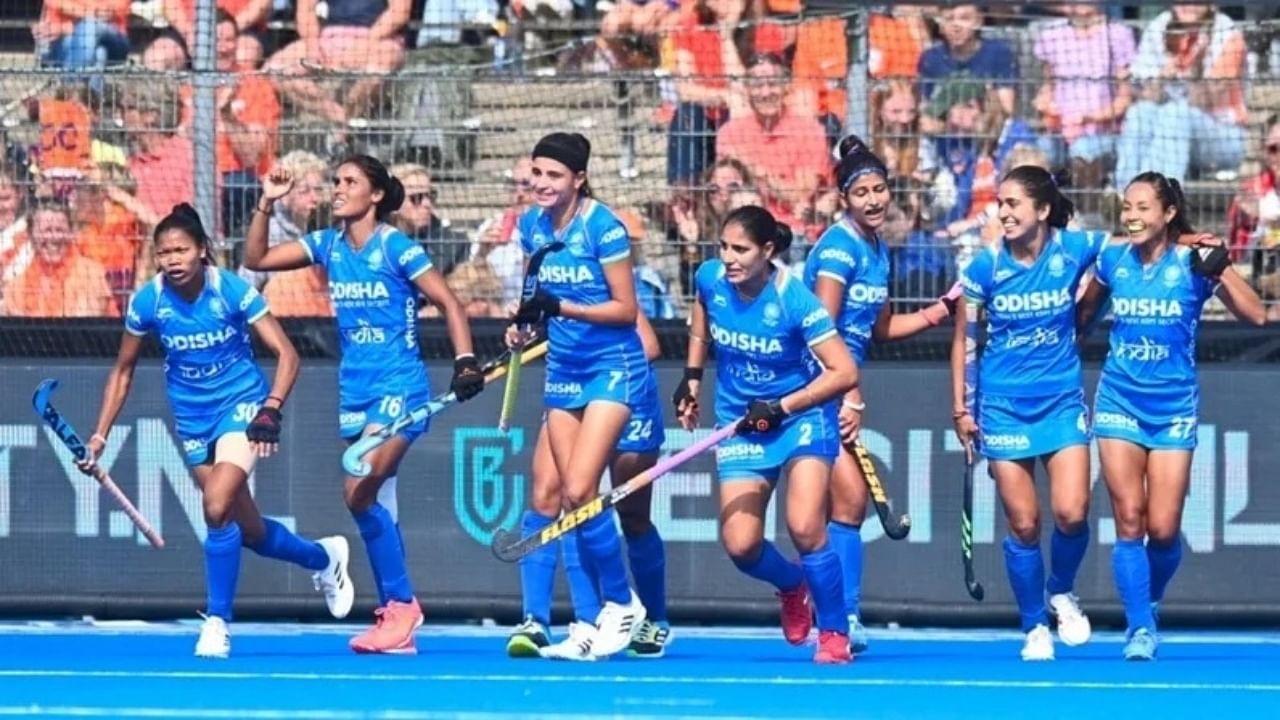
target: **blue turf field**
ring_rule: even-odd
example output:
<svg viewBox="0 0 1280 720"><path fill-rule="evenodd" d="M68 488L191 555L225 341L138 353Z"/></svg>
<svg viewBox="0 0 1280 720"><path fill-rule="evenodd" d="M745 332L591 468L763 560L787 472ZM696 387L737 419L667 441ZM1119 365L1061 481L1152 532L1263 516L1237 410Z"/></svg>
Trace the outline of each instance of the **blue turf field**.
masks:
<svg viewBox="0 0 1280 720"><path fill-rule="evenodd" d="M526 718L858 718L1065 718L1095 720L1116 715L1157 718L1280 717L1280 634L1173 633L1166 636L1157 663L1128 665L1119 659L1120 636L1101 632L1084 648L1059 647L1056 663L1024 664L1017 657L1021 637L1012 632L873 630L871 650L847 667L817 667L810 662L813 647L791 648L777 630L681 629L665 660L621 660L583 664L505 658L503 628L443 626L422 629L417 657L363 657L350 654L345 643L358 626L269 624L233 624L233 658L222 661L198 660L191 655L198 627L195 623L0 623L0 716L192 718L468 718L476 720Z"/></svg>

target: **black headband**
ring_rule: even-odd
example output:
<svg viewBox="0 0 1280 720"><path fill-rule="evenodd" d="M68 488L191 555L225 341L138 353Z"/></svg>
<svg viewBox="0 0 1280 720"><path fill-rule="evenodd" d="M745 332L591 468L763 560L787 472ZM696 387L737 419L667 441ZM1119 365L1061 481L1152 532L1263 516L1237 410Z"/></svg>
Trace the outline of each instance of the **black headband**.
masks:
<svg viewBox="0 0 1280 720"><path fill-rule="evenodd" d="M577 133L569 133L557 132L545 136L537 143L532 154L532 158L544 157L555 160L563 164L573 173L584 172L587 168L588 161L590 156L590 143L585 137Z"/></svg>

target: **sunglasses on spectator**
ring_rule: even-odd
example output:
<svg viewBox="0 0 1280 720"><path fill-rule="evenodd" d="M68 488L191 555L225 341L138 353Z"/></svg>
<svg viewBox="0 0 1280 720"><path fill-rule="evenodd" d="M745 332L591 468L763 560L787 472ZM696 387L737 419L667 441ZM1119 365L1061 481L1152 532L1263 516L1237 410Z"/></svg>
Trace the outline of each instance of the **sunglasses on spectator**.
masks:
<svg viewBox="0 0 1280 720"><path fill-rule="evenodd" d="M531 180L527 179L520 179L518 180L508 180L506 184L508 189L530 190L532 186Z"/></svg>
<svg viewBox="0 0 1280 720"><path fill-rule="evenodd" d="M1266 153L1274 155L1280 152L1280 143L1273 143L1265 146Z"/></svg>
<svg viewBox="0 0 1280 720"><path fill-rule="evenodd" d="M438 199L438 191L433 189L428 191L409 194L408 198L411 203L416 206L422 205L424 199L428 199L433 203Z"/></svg>

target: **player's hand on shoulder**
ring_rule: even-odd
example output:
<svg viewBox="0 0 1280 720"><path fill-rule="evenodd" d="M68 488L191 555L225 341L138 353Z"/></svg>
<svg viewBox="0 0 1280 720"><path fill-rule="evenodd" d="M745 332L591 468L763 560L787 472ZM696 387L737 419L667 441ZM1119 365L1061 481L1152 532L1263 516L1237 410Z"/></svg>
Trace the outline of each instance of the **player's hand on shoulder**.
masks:
<svg viewBox="0 0 1280 720"><path fill-rule="evenodd" d="M84 459L74 461L77 467L84 475L93 476L96 474L98 466L97 461L105 447L106 441L100 434L95 434L85 443L86 455Z"/></svg>
<svg viewBox="0 0 1280 720"><path fill-rule="evenodd" d="M786 416L780 399L767 400L763 399L755 399L749 403L746 416L739 424L739 432L746 434L755 433L769 433L778 430Z"/></svg>
<svg viewBox="0 0 1280 720"><path fill-rule="evenodd" d="M264 405L260 408L252 421L246 429L246 436L253 446L259 457L268 457L278 449L283 416L279 408Z"/></svg>
<svg viewBox="0 0 1280 720"><path fill-rule="evenodd" d="M468 354L456 358L450 388L460 402L464 402L478 395L485 387L484 377L474 355Z"/></svg>

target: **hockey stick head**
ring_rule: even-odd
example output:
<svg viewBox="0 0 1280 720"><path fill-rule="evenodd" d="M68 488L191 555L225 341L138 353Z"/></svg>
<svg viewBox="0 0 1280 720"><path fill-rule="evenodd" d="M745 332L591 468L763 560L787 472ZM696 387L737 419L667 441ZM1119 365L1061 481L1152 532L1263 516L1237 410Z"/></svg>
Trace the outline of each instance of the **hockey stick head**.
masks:
<svg viewBox="0 0 1280 720"><path fill-rule="evenodd" d="M548 254L559 251L565 247L564 242L556 240L536 249L529 258L523 283L521 298L522 303L529 302L535 296L539 286L538 278L541 265Z"/></svg>
<svg viewBox="0 0 1280 720"><path fill-rule="evenodd" d="M59 380L48 378L42 381L38 386L33 396L33 405L35 410L42 418L46 416L47 411L52 408L51 401L51 397L53 393L59 385Z"/></svg>
<svg viewBox="0 0 1280 720"><path fill-rule="evenodd" d="M357 440L343 452L342 459L343 469L348 475L359 478L366 477L372 470L371 465L363 460L364 456L384 443L386 439L379 433L373 433Z"/></svg>
<svg viewBox="0 0 1280 720"><path fill-rule="evenodd" d="M521 555L517 547L520 541L520 537L514 533L503 529L498 529L491 540L490 548L496 558L505 563L513 563L519 560Z"/></svg>
<svg viewBox="0 0 1280 720"><path fill-rule="evenodd" d="M33 406L36 412L41 418L58 436L63 443L77 460L84 460L88 455L88 451L84 444L71 425L64 420L61 415L52 404L51 398L59 383L56 379L45 379L39 385L33 395Z"/></svg>

